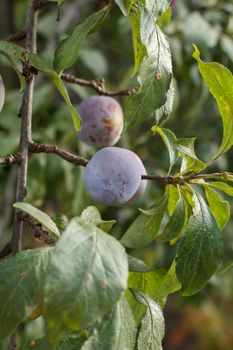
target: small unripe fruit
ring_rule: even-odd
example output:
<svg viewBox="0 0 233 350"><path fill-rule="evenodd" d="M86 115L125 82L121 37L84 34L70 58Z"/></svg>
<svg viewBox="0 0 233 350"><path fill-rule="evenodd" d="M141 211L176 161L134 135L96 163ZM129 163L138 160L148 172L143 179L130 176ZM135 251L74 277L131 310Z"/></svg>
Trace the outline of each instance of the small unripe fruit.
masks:
<svg viewBox="0 0 233 350"><path fill-rule="evenodd" d="M82 127L81 131L77 133L78 137L83 141L88 144L100 147L112 146L119 140L121 133L123 129L123 113L121 107L117 101L111 97L107 96L90 96L81 103L78 107L78 111L80 116L82 120Z"/></svg>
<svg viewBox="0 0 233 350"><path fill-rule="evenodd" d="M131 204L137 200L143 193L146 187L147 181L141 179L141 176L146 174L146 171L142 162L136 154L130 150L116 147L107 147L97 152L88 163L85 169L84 176L84 182L86 189L90 195L95 201L108 206L121 206Z"/></svg>
<svg viewBox="0 0 233 350"><path fill-rule="evenodd" d="M5 90L3 82L1 76L0 77L0 113L2 109L5 101Z"/></svg>

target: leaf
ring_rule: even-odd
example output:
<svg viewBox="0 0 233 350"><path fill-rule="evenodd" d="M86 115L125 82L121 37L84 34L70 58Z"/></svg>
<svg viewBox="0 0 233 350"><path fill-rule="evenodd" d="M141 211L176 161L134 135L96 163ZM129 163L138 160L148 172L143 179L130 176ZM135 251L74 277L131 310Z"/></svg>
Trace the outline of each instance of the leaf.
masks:
<svg viewBox="0 0 233 350"><path fill-rule="evenodd" d="M208 186L205 186L205 192L208 203L211 211L221 231L229 220L230 216L230 207L228 202L222 199L220 195L214 190Z"/></svg>
<svg viewBox="0 0 233 350"><path fill-rule="evenodd" d="M156 125L152 127L152 132L156 133L157 132L158 132L165 144L168 150L169 154L170 161L170 165L168 173L170 173L170 172L178 157L178 154L176 142L176 137L173 132L168 129L158 127Z"/></svg>
<svg viewBox="0 0 233 350"><path fill-rule="evenodd" d="M32 312L38 303L44 283L44 280L46 273L50 255L53 250L52 248L44 248L42 249L26 250L14 256L6 258L0 262L0 339L4 338L10 335L13 330Z"/></svg>
<svg viewBox="0 0 233 350"><path fill-rule="evenodd" d="M124 15L127 16L129 14L130 10L131 7L134 1L135 0L115 0L115 2L119 7Z"/></svg>
<svg viewBox="0 0 233 350"><path fill-rule="evenodd" d="M145 45L141 42L140 31L140 13L138 8L134 8L134 10L130 13L129 17L131 22L132 30L133 47L134 51L134 69L132 75L133 76L138 73L139 70L144 57L147 56L147 51Z"/></svg>
<svg viewBox="0 0 233 350"><path fill-rule="evenodd" d="M143 350L161 350L161 343L164 336L165 331L165 327L163 314L161 308L156 302L146 295L134 289L131 290L131 291L137 301L142 304L146 306L147 308L146 312L142 319L137 341L138 349Z"/></svg>
<svg viewBox="0 0 233 350"><path fill-rule="evenodd" d="M121 297L127 286L128 268L128 263L127 256L122 246L112 237L102 231L94 225L87 222L80 218L76 218L71 221L66 230L57 244L51 262L46 281L45 292L45 299L46 317L49 329L50 339L54 340L70 331L77 331L97 321L106 315L114 306Z"/></svg>
<svg viewBox="0 0 233 350"><path fill-rule="evenodd" d="M126 130L133 125L139 124L148 119L155 114L156 109L157 109L165 104L167 98L166 93L169 89L172 77L172 69L170 49L167 39L160 29L155 23L153 15L148 10L145 6L139 3L139 7L141 19L140 24L140 33L141 43L146 47L148 56L143 59L138 76L138 81L140 85L138 92L131 96L127 97L124 105L125 125ZM142 58L140 55L140 61Z"/></svg>
<svg viewBox="0 0 233 350"><path fill-rule="evenodd" d="M179 199L177 203L173 213L170 217L167 223L162 232L162 233L157 236L156 235L156 240L164 242L169 241L170 241L180 235L185 223L186 213L185 202L181 194L180 193Z"/></svg>
<svg viewBox="0 0 233 350"><path fill-rule="evenodd" d="M22 350L32 350L30 349L37 350L80 350L82 345L84 341L81 336L79 337L75 336L77 337L71 337L62 339L57 342L58 343L52 344L50 343L48 338L44 337L39 339L34 339L27 341L24 342Z"/></svg>
<svg viewBox="0 0 233 350"><path fill-rule="evenodd" d="M165 196L154 206L149 210L148 214L143 213L136 218L136 219L130 226L126 232L121 239L121 243L127 247L138 249L144 247L148 244L153 240L154 240L159 230L161 222L165 213L167 202L167 197Z"/></svg>
<svg viewBox="0 0 233 350"><path fill-rule="evenodd" d="M222 65L218 63L213 62L209 63L204 63L200 58L200 53L197 47L194 45L194 50L193 57L197 60L199 69L205 83L214 97L216 99L221 116L223 125L223 137L222 142L217 152L211 159L207 164L210 164L216 159L232 147L233 143L233 75L227 68Z"/></svg>
<svg viewBox="0 0 233 350"><path fill-rule="evenodd" d="M205 184L209 186L210 186L216 189L225 193L230 196L233 196L233 187L225 183L216 181L217 182L212 181L214 182L209 182Z"/></svg>
<svg viewBox="0 0 233 350"><path fill-rule="evenodd" d="M63 82L55 71L52 70L49 66L39 55L31 53L28 53L28 58L29 58L32 65L38 70L48 75L51 79L65 101L68 107L73 120L74 126L76 130L76 131L80 131L81 127L81 120L79 115L77 111L72 104L65 86Z"/></svg>
<svg viewBox="0 0 233 350"><path fill-rule="evenodd" d="M69 68L74 65L78 57L79 51L83 44L87 36L94 31L105 21L108 16L109 12L109 5L99 11L94 13L88 17L82 22L76 26L71 36L66 39L62 40L59 44L55 52L54 61L54 68L56 72L60 75L63 70Z"/></svg>
<svg viewBox="0 0 233 350"><path fill-rule="evenodd" d="M197 192L193 197L195 205L193 210L193 214L190 219L186 228L185 233L182 238L178 247L176 262L176 270L177 276L182 286L182 295L186 296L194 294L203 287L217 269L221 261L223 253L223 246L219 230L217 224L204 200Z"/></svg>
<svg viewBox="0 0 233 350"><path fill-rule="evenodd" d="M167 92L166 93L166 102L160 107L155 111L155 115L156 121L159 125L160 124L169 117L172 112L173 108L173 104L175 95L174 80L172 79L170 83L170 86Z"/></svg>
<svg viewBox="0 0 233 350"><path fill-rule="evenodd" d="M16 72L18 76L20 83L21 89L19 90L23 91L25 87L25 79L22 73L23 69L22 60L22 56L24 52L23 48L7 41L0 40L0 54L1 54L6 57L9 62L11 66Z"/></svg>
<svg viewBox="0 0 233 350"><path fill-rule="evenodd" d="M175 261L171 266L167 272L165 269L156 269L150 272L129 272L128 287L136 289L143 293L147 294L150 297L158 301L160 305L164 305L164 300L166 296L180 289L180 284L176 276L175 265ZM135 310L135 303L133 308L131 309Z"/></svg>
<svg viewBox="0 0 233 350"><path fill-rule="evenodd" d="M177 149L181 152L183 156L181 168L181 173L191 172L196 171L194 172L198 172L206 168L206 167L205 163L198 159L195 152L195 144L196 138L185 138L181 139L177 139L175 142L177 146Z"/></svg>
<svg viewBox="0 0 233 350"><path fill-rule="evenodd" d="M98 209L94 206L89 206L82 212L81 217L84 220L89 223L93 223L95 225L100 227L100 229L108 233L116 222L115 220L110 220L106 221L101 219L101 215Z"/></svg>
<svg viewBox="0 0 233 350"><path fill-rule="evenodd" d="M18 202L13 204L13 207L18 209L28 214L45 227L52 232L57 236L60 237L60 233L55 223L47 214L36 208L30 204L28 203Z"/></svg>
<svg viewBox="0 0 233 350"><path fill-rule="evenodd" d="M171 2L171 0L145 0L145 4L148 10L153 13L154 17L159 17L164 13L165 13L167 9Z"/></svg>
<svg viewBox="0 0 233 350"><path fill-rule="evenodd" d="M128 257L129 271L140 272L149 272L154 270L153 268L149 266L143 261L130 255L128 255Z"/></svg>
<svg viewBox="0 0 233 350"><path fill-rule="evenodd" d="M124 350L134 350L135 343L136 339L136 326L131 309L126 300L123 297L118 303L114 309L99 326L95 331L94 329L94 334L85 342L81 350Z"/></svg>

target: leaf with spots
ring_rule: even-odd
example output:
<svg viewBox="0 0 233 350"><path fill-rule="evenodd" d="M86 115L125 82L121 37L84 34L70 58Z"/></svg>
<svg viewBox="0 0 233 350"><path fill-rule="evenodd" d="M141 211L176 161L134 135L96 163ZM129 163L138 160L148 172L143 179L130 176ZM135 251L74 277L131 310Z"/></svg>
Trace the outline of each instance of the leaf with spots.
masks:
<svg viewBox="0 0 233 350"><path fill-rule="evenodd" d="M44 284L44 281L48 265L53 248L42 248L44 249L26 250L14 256L6 258L0 262L0 339L4 338L10 335L13 330L18 326L20 322L26 319L36 307L39 301Z"/></svg>
<svg viewBox="0 0 233 350"><path fill-rule="evenodd" d="M75 218L69 224L56 246L51 262L46 280L45 293L45 313L49 331L50 339L54 342L58 337L66 335L84 328L106 316L119 300L127 286L128 268L128 260L124 249L118 241L104 232L94 225L85 221L80 218Z"/></svg>

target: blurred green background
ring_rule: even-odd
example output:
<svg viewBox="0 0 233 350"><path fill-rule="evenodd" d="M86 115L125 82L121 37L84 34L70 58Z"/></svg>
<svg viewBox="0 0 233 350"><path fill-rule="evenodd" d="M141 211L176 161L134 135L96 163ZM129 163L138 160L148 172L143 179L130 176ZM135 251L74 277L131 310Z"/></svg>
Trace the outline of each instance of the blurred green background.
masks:
<svg viewBox="0 0 233 350"><path fill-rule="evenodd" d="M197 155L204 160L209 159L221 141L222 127L216 104L201 80L196 63L192 57L192 42L199 47L203 60L220 62L233 71L233 1L209 0L174 1L171 22L161 24L170 41L173 56L174 74L176 82L176 94L173 115L164 125L169 128L179 137L197 137ZM166 332L164 343L164 350L231 350L233 345L233 273L231 269L214 276L205 288L194 297L181 297L178 292L169 297L165 308ZM107 25L97 33L90 36L81 50L78 61L70 72L78 77L87 79L104 78L109 89L113 90L135 85L135 80L130 78L133 66L133 54L130 23L116 7ZM52 216L57 213L65 214L68 218L79 215L86 206L94 204L84 191L82 178L84 169L74 166L53 155L41 155L33 155L30 160L27 201L45 211ZM33 110L33 140L40 143L56 144L65 149L89 159L97 150L78 141L68 110L47 77L40 74L37 78ZM38 50L46 59L50 60L58 41L72 31L73 25L101 6L97 0L66 0L60 10L60 18L57 22L58 11L54 3L39 14ZM0 71L6 87L6 102L0 117L0 155L16 152L19 140L20 120L18 114L22 97L16 75L9 67L6 61L0 56ZM169 160L166 148L158 135L153 136L150 130L154 120L133 128L123 135L117 146L133 149L141 158L150 174L166 174ZM17 171L15 167L0 167L0 247L8 242L11 234L13 217L12 205L14 201ZM112 232L116 237L120 237L138 213L137 207L148 207L164 189L149 182L144 198L133 207L118 209L99 206L104 219L116 219L117 223ZM0 32L2 38L24 27L27 3L25 0L0 0ZM154 244L139 252L129 252L155 266L168 268L175 253L173 248L165 244ZM21 326L22 340L44 336L44 328L43 319L39 319ZM227 225L223 233L225 248L224 266L233 260L233 218ZM233 171L233 154L231 150L227 155L222 156L209 171ZM85 88L67 84L72 101L75 105L94 92ZM25 228L23 248L34 247L38 245L33 239L29 229ZM7 349L6 343L0 343L0 349Z"/></svg>

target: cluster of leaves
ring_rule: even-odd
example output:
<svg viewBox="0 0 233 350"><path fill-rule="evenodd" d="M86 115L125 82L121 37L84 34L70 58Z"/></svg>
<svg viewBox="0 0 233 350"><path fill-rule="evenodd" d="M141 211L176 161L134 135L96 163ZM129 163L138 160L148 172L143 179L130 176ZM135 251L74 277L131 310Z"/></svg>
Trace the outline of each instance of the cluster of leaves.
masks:
<svg viewBox="0 0 233 350"><path fill-rule="evenodd" d="M50 218L30 205L17 203L15 207L29 214L56 236L61 236L54 247L23 251L16 256L4 259L0 264L0 338L8 337L18 324L27 318L34 319L41 315L45 317L47 328L47 336L39 340L33 345L35 349L51 348L58 350L83 349L134 349L136 343L138 349L161 349L161 344L164 334L164 322L161 309L164 305L168 294L181 289L182 295L192 295L204 286L218 268L223 254L223 247L220 233L229 218L229 204L220 197L219 191L233 196L233 189L227 182L233 182L233 176L227 173L212 179L219 181L206 181L194 178L187 183L166 186L164 195L148 210L143 210L121 238L120 242L108 234L115 221L103 221L96 207L88 207L81 216L72 219L65 229L60 230ZM195 155L194 145L195 139L177 139L171 130L161 127L160 123L169 116L172 109L174 94L171 57L168 41L156 22L160 16L169 16L169 1L115 0L117 4L125 16L129 17L132 27L135 62L134 72L140 85L135 94L126 98L124 109L127 128L156 116L156 124L151 130L160 135L169 151L170 163L168 174L172 172L173 166L180 162L180 171L174 176L186 178L200 172L232 147L233 107L233 77L229 70L217 63L203 63L199 56L199 50L195 48L194 57L197 61L200 72L210 91L217 101L223 124L223 141L215 155L206 164ZM101 10L88 17L74 29L72 34L59 44L55 52L53 63L47 64L39 55L27 53L19 46L4 41L0 41L0 53L7 57L12 66L19 75L22 89L24 88L23 65L28 62L36 69L46 74L50 77L69 107L76 129L80 130L80 119L70 100L61 76L63 70L71 67L76 62L79 51L87 36L105 23L108 18L112 2ZM143 262L127 254L124 248L141 249L153 241L166 242L177 246L176 256L168 271L161 269L152 269ZM30 342L25 342L25 348L30 348Z"/></svg>

